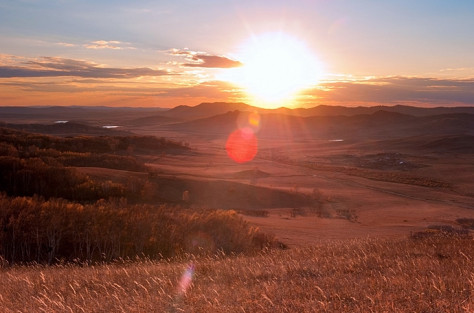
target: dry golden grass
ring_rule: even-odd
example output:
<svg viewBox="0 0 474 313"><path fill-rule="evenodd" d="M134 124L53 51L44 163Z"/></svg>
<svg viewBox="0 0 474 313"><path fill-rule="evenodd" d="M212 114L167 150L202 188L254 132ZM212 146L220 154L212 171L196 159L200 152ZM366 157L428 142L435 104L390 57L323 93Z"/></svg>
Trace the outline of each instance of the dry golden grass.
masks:
<svg viewBox="0 0 474 313"><path fill-rule="evenodd" d="M271 250L255 256L218 256L211 258L192 258L164 262L142 261L117 264L79 267L75 265L45 267L37 266L4 268L0 270L0 307L2 312L273 312L474 312L474 241L470 238L441 238L414 240L369 240L326 242L310 248L286 250Z"/></svg>

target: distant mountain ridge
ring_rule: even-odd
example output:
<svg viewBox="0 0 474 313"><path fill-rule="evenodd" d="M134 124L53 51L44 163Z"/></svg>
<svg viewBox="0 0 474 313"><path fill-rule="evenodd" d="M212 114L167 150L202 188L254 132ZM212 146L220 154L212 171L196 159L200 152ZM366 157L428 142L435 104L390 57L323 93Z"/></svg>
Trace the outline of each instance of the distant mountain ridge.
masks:
<svg viewBox="0 0 474 313"><path fill-rule="evenodd" d="M310 108L290 108L269 109L259 108L240 102L208 102L193 106L179 106L166 110L155 108L70 107L0 107L0 122L22 124L50 124L59 120L74 121L91 126L117 125L132 129L145 126L174 131L199 132L215 136L235 128L238 116L245 112L258 112L262 120L260 134L271 137L308 135L322 137L334 137L351 135L372 136L393 136L399 133L415 134L428 132L444 134L471 134L474 130L473 120L474 107L448 107L426 108L399 105L391 106L351 107L321 105ZM96 131L83 129L87 133ZM70 129L73 125L63 126ZM49 128L41 131L51 131Z"/></svg>
<svg viewBox="0 0 474 313"><path fill-rule="evenodd" d="M283 108L275 109L279 112L292 115L307 116L349 116L365 114L371 114L380 111L393 112L403 114L418 116L435 115L455 113L467 113L474 114L474 107L439 107L429 108L400 105L390 106L376 106L364 107L362 106L354 107L336 106L324 105L320 105L310 108L297 108L293 109Z"/></svg>
<svg viewBox="0 0 474 313"><path fill-rule="evenodd" d="M464 113L458 113L420 116L416 116L390 111L379 110L370 114L326 116L300 116L277 113L261 114L259 137L266 138L294 139L315 138L327 139L332 138L360 138L369 139L394 138L406 136L433 135L459 135L463 134L474 135L474 114ZM237 122L241 115L249 114L248 112L230 111L225 113L205 118L166 125L166 129L181 132L187 132L214 137L225 136L238 127Z"/></svg>
<svg viewBox="0 0 474 313"><path fill-rule="evenodd" d="M306 117L313 116L349 116L374 113L378 111L384 111L416 116L436 115L458 113L467 113L474 114L474 107L440 107L428 108L400 105L390 106L350 107L340 106L320 105L309 108L289 108L283 107L275 109L267 109L249 105L241 102L236 103L224 102L214 102L212 103L204 103L194 106L178 106L167 111L158 113L159 115L169 117L185 119L197 119L225 113L231 111L254 111L260 113L273 113Z"/></svg>
<svg viewBox="0 0 474 313"><path fill-rule="evenodd" d="M188 120L197 119L214 116L236 110L241 111L253 111L263 114L272 113L306 117L313 116L349 116L374 113L378 111L383 111L392 112L416 116L421 116L460 113L467 113L474 114L474 107L439 107L429 108L400 105L388 106L350 107L340 106L320 105L309 108L289 108L283 107L276 109L267 109L249 105L242 102L206 102L193 106L181 105L170 109L166 109L157 107L116 107L96 106L92 107L84 106L70 106L20 107L0 106L0 121L9 118L37 118L41 117L54 119L55 118L68 120L79 119L83 117L89 117L92 113L98 115L102 114L110 117L123 119L133 117L137 119L145 117L158 116L170 118L177 120Z"/></svg>
<svg viewBox="0 0 474 313"><path fill-rule="evenodd" d="M159 114L159 115L179 119L187 120L204 118L226 113L230 111L259 111L261 108L254 107L240 102L236 103L222 102L215 102L211 103L202 103L198 105L194 106L190 106L182 105L175 107Z"/></svg>

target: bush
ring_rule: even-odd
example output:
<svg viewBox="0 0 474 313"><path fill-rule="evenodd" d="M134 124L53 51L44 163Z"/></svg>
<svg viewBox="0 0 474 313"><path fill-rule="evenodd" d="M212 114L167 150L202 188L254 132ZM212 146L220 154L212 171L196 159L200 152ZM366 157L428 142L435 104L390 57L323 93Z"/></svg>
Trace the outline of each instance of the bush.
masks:
<svg viewBox="0 0 474 313"><path fill-rule="evenodd" d="M460 219L456 219L456 222L461 225L461 227L468 229L470 229L474 230L474 218L458 218Z"/></svg>
<svg viewBox="0 0 474 313"><path fill-rule="evenodd" d="M101 200L93 204L84 205L54 198L47 200L37 197L21 197L11 198L0 194L0 256L10 263L23 262L53 263L59 260L70 261L77 260L88 262L101 261L110 261L121 258L133 258L138 255L153 258L172 257L187 253L200 254L213 254L219 251L226 253L241 253L259 250L273 244L273 238L262 234L255 228L249 226L235 211L213 210L203 210L193 211L163 206L139 205L128 206L126 201L109 201Z"/></svg>
<svg viewBox="0 0 474 313"><path fill-rule="evenodd" d="M264 209L249 209L247 210L240 210L239 213L244 215L258 217L268 217L269 213L269 211Z"/></svg>
<svg viewBox="0 0 474 313"><path fill-rule="evenodd" d="M420 239L438 237L469 237L469 231L465 229L456 228L449 225L430 225L425 229L421 231L411 233L410 236L413 239Z"/></svg>

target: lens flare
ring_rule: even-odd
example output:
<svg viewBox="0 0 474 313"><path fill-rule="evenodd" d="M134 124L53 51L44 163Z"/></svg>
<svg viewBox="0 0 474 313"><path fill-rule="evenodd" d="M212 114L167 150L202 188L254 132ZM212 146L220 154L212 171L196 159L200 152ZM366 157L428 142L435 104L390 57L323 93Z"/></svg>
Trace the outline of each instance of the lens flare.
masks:
<svg viewBox="0 0 474 313"><path fill-rule="evenodd" d="M248 127L238 129L230 134L227 140L226 145L226 150L229 157L233 160L238 163L244 163L253 160L258 150L258 143L257 138L253 130Z"/></svg>
<svg viewBox="0 0 474 313"><path fill-rule="evenodd" d="M251 112L248 117L248 121L251 126L258 127L260 126L260 117L258 113L256 112Z"/></svg>
<svg viewBox="0 0 474 313"><path fill-rule="evenodd" d="M189 237L188 236L185 240L186 251L196 255L202 253L214 253L216 249L214 240L211 236L204 232L200 231L191 234Z"/></svg>
<svg viewBox="0 0 474 313"><path fill-rule="evenodd" d="M179 291L181 294L185 294L189 288L191 284L195 269L195 268L194 264L190 264L185 271L181 277L180 281L179 282Z"/></svg>
<svg viewBox="0 0 474 313"><path fill-rule="evenodd" d="M261 120L260 115L256 112L241 112L238 117L237 120L237 127L240 129L250 128L255 134L260 130L261 126Z"/></svg>

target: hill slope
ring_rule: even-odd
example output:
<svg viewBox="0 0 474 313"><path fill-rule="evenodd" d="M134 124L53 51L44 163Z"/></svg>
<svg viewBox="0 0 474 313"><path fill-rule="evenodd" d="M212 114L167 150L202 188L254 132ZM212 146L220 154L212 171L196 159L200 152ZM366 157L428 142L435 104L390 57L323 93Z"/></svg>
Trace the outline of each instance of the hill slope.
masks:
<svg viewBox="0 0 474 313"><path fill-rule="evenodd" d="M289 139L301 138L332 139L337 138L358 140L398 138L410 136L433 135L474 135L474 115L465 113L424 116L415 116L399 113L379 110L371 114L363 114L351 116L317 116L305 117L275 113L261 114L258 136L262 138ZM204 136L221 137L227 136L241 124L240 120L245 119L249 112L234 111L210 117L198 119L191 121L168 125L167 129L178 131L190 132Z"/></svg>

